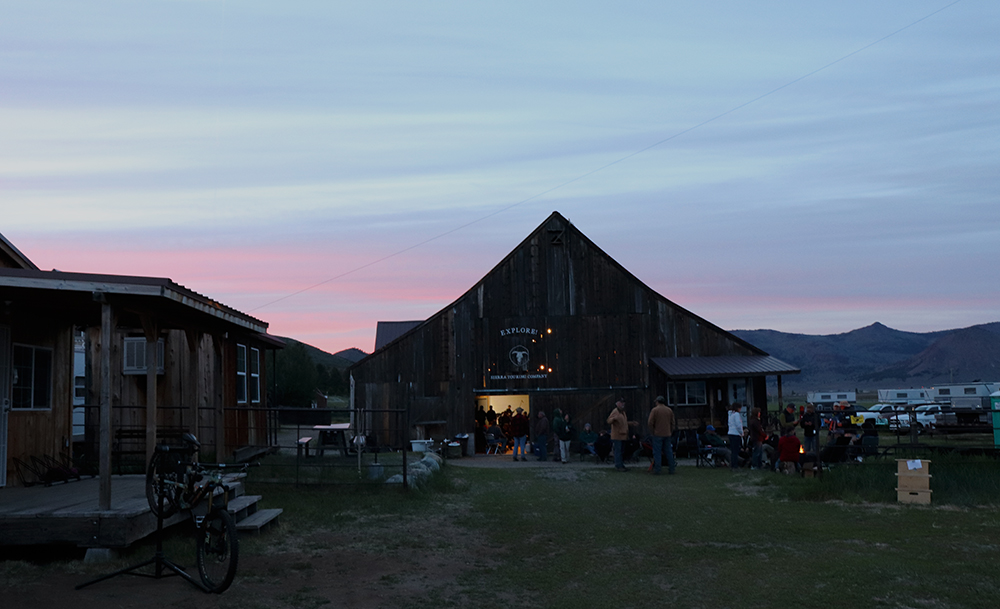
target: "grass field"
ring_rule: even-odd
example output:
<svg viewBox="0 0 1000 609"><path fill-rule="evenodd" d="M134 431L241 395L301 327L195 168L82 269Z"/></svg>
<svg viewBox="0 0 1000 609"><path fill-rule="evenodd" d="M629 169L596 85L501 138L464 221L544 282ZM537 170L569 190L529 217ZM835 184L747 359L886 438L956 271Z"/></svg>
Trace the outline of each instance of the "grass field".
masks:
<svg viewBox="0 0 1000 609"><path fill-rule="evenodd" d="M286 509L281 526L258 538L244 538L240 572L232 589L211 605L239 607L523 607L560 608L673 606L710 609L752 607L1000 607L1000 508L1000 469L994 461L952 461L932 464L934 504L926 507L895 503L895 462L843 466L814 481L770 473L680 467L676 476L651 477L637 467L624 474L607 469L557 465L547 468L480 469L450 465L423 490L408 493L382 486L344 487L301 487L255 484L249 490ZM81 565L80 561L36 566L12 560L0 565L0 584L26 580L50 582L57 572L99 573L108 566ZM148 545L121 559L124 564L149 552ZM179 551L184 539L175 539L167 552ZM153 599L145 606L178 606Z"/></svg>

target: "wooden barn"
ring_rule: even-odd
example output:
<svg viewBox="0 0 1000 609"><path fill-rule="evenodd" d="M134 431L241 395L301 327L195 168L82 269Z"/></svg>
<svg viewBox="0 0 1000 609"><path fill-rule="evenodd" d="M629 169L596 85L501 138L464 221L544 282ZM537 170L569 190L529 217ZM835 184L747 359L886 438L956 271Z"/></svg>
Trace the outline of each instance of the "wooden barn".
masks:
<svg viewBox="0 0 1000 609"><path fill-rule="evenodd" d="M28 483L51 461L95 464L101 479L101 510L110 505L111 474L142 471L155 444L191 431L202 441L202 457L231 458L236 451L262 450L272 445L266 413L266 350L280 348L281 341L266 334L268 324L163 278L87 274L39 270L0 235L0 399L0 486Z"/></svg>
<svg viewBox="0 0 1000 609"><path fill-rule="evenodd" d="M491 405L498 413L509 405L526 407L529 412L559 408L572 414L579 429L586 421L601 429L618 395L626 398L628 419L638 421L644 434L645 420L655 396L664 395L676 412L681 428L696 428L709 423L725 427L727 407L734 402L767 410L766 377L777 377L780 401L781 376L800 371L662 297L609 256L556 211L471 289L441 311L381 347L350 369L353 407L374 410L366 422L375 433L391 427L376 414L379 409L407 408L410 438L385 438L398 445L410 439L440 439L474 431L477 405Z"/></svg>

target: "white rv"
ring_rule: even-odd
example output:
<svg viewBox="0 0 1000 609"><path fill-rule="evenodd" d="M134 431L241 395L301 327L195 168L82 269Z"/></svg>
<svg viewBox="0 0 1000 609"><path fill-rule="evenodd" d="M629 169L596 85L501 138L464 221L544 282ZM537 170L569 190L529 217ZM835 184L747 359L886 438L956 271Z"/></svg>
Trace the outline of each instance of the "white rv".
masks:
<svg viewBox="0 0 1000 609"><path fill-rule="evenodd" d="M929 390L931 398L934 402L949 403L956 408L971 408L975 409L984 408L989 409L989 396L1000 388L1000 383L988 383L977 382L962 384L944 384L933 387Z"/></svg>
<svg viewBox="0 0 1000 609"><path fill-rule="evenodd" d="M924 388L916 389L878 389L878 402L890 404L921 404L932 401L929 390Z"/></svg>
<svg viewBox="0 0 1000 609"><path fill-rule="evenodd" d="M842 402L847 402L852 406L856 404L856 391L819 391L817 392L807 392L807 402L813 404L819 408L831 407Z"/></svg>

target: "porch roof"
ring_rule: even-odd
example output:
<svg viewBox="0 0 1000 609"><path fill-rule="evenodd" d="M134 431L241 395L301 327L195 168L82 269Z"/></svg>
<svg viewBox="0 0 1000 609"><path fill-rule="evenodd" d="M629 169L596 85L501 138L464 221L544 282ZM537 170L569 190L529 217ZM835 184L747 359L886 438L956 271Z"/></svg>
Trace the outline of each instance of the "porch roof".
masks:
<svg viewBox="0 0 1000 609"><path fill-rule="evenodd" d="M0 288L8 300L21 299L42 310L55 308L92 318L99 316L100 307L95 295L107 295L130 309L149 312L175 319L182 325L198 325L197 320L213 319L261 334L266 334L268 324L189 289L166 278L94 274L26 269L0 268Z"/></svg>
<svg viewBox="0 0 1000 609"><path fill-rule="evenodd" d="M801 370L770 355L755 356L716 356L694 357L651 357L653 363L671 379L698 379L796 374L800 374Z"/></svg>

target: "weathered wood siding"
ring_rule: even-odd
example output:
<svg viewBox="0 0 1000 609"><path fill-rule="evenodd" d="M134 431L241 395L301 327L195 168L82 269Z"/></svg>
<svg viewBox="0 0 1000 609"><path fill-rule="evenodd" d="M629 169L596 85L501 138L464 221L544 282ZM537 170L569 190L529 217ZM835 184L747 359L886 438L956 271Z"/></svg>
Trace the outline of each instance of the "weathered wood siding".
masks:
<svg viewBox="0 0 1000 609"><path fill-rule="evenodd" d="M578 421L601 426L619 393L629 401L629 416L643 422L657 391L664 391L651 380L650 357L761 355L757 349L669 301L639 281L558 214L554 214L482 280L452 304L403 337L352 367L357 405L370 408L410 406L410 421L447 420L449 434L472 431L475 397L480 392L531 393L531 409L569 408ZM521 374L511 375L511 350L522 346L530 357ZM755 397L763 390L763 381L750 383ZM523 328L533 332L503 332ZM715 411L704 415L714 421Z"/></svg>
<svg viewBox="0 0 1000 609"><path fill-rule="evenodd" d="M164 341L164 373L157 375L157 427L189 431L197 436L203 445L203 454L216 454L220 431L224 440L220 457L227 458L235 449L249 445L261 446L266 444L266 413L249 409L264 406L266 401L267 378L264 345L247 336L225 338L207 333L193 333L195 348L190 347L188 335L184 330L171 330L160 333ZM113 429L145 429L147 394L146 375L123 374L123 347L125 338L143 336L140 329L118 328L111 349ZM239 343L260 350L260 402L239 404L237 400L236 347ZM90 328L87 332L89 349L88 362L90 368L86 404L98 405L100 393L100 328Z"/></svg>
<svg viewBox="0 0 1000 609"><path fill-rule="evenodd" d="M11 328L11 339L12 343L52 349L52 368L51 407L47 409L13 409L9 411L7 481L9 485L18 484L13 458L29 463L32 457L48 456L59 459L64 454L70 454L72 437L71 423L73 348L71 327L68 322L53 324L51 320L40 318L27 318Z"/></svg>

